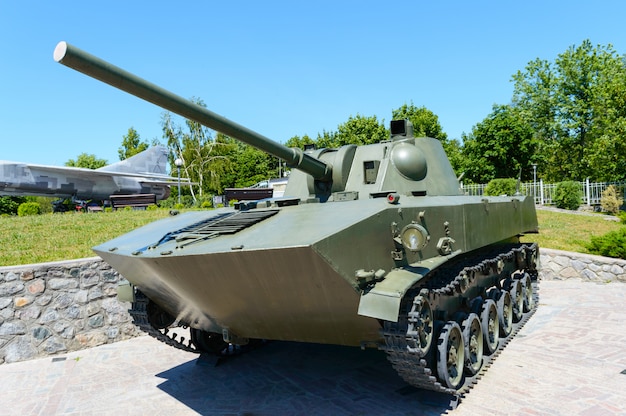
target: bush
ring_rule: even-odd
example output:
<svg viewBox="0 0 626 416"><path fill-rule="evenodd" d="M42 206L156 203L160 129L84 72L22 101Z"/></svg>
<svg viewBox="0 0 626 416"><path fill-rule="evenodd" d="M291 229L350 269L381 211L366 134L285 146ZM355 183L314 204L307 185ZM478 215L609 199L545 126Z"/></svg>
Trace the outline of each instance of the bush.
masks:
<svg viewBox="0 0 626 416"><path fill-rule="evenodd" d="M26 201L24 197L13 197L5 196L0 198L0 213L3 214L13 215L17 214L18 210L20 204Z"/></svg>
<svg viewBox="0 0 626 416"><path fill-rule="evenodd" d="M32 202L27 202L20 204L18 208L18 216L39 215L41 212L41 208L39 204L40 203Z"/></svg>
<svg viewBox="0 0 626 416"><path fill-rule="evenodd" d="M579 183L572 181L565 181L557 184L553 200L558 208L572 210L577 210L581 203L582 193Z"/></svg>
<svg viewBox="0 0 626 416"><path fill-rule="evenodd" d="M155 204L151 204L146 207L147 212L148 211L153 211L158 209L158 206Z"/></svg>
<svg viewBox="0 0 626 416"><path fill-rule="evenodd" d="M587 245L587 249L593 254L616 258L626 259L626 227L619 230L610 232L604 235L596 237L591 237L591 241Z"/></svg>
<svg viewBox="0 0 626 416"><path fill-rule="evenodd" d="M488 196L497 196L506 195L513 196L517 191L517 180L512 178L506 179L493 179L486 185L484 193Z"/></svg>
<svg viewBox="0 0 626 416"><path fill-rule="evenodd" d="M619 194L616 187L614 185L610 185L602 192L601 201L601 207L606 211L613 215L617 215L619 213L621 205L624 203L623 198Z"/></svg>

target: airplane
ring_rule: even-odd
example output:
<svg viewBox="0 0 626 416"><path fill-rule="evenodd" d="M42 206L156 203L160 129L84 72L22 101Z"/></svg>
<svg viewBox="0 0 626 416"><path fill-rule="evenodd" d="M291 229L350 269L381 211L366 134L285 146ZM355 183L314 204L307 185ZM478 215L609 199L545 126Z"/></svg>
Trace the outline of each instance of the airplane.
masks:
<svg viewBox="0 0 626 416"><path fill-rule="evenodd" d="M88 200L107 201L113 195L136 194L154 194L157 200L167 199L170 194L170 185L176 185L179 178L166 175L169 150L163 146L154 146L127 159L96 169L51 166L5 161L0 161L0 195L7 196L39 196L58 197L64 199L69 198L73 201ZM181 179L185 184L189 184L189 179Z"/></svg>

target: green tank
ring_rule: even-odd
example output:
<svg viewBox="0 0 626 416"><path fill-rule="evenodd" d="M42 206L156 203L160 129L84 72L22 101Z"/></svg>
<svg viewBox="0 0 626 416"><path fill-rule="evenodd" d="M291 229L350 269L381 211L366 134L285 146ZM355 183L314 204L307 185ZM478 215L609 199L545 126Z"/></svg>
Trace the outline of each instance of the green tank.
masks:
<svg viewBox="0 0 626 416"><path fill-rule="evenodd" d="M389 139L376 144L304 151L284 146L68 44L61 41L53 52L55 60L101 81L286 160L293 169L283 197L241 203L232 208L186 212L150 224L94 248L95 252L131 283L126 299L132 301L135 322L154 336L174 346L188 350L220 354L241 350L261 340L282 340L384 349L392 366L412 386L458 395L467 391L503 347L534 312L537 303L536 292L538 245L520 242L521 235L538 232L534 200L522 195L487 197L465 195L438 139L414 137L410 121L392 120ZM178 328L189 328L190 334L186 341L171 335Z"/></svg>

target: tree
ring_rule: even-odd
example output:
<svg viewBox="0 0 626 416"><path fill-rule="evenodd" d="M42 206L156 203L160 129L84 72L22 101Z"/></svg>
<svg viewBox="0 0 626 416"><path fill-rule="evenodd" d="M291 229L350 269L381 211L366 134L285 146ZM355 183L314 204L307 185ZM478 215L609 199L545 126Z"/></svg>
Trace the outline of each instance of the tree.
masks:
<svg viewBox="0 0 626 416"><path fill-rule="evenodd" d="M376 116L366 117L358 114L355 116L350 116L348 120L344 123L339 125L335 133L329 133L325 132L317 138L318 147L323 147L336 148L348 144L364 145L367 144L377 143L388 138L389 134L388 130L384 127L384 122L378 122Z"/></svg>
<svg viewBox="0 0 626 416"><path fill-rule="evenodd" d="M571 46L552 63L538 59L529 63L524 72L520 71L513 76L514 86L513 104L532 127L539 144L537 162L544 178L553 181L560 181L564 179L579 180L590 177L596 180L618 180L626 177L626 166L618 160L626 149L623 139L626 128L626 68L624 57L617 54L611 45L594 47L588 39L579 46Z"/></svg>
<svg viewBox="0 0 626 416"><path fill-rule="evenodd" d="M296 135L296 136L291 137L285 144L285 146L292 148L297 148L304 149L306 145L316 144L315 143L315 141L307 135L305 135L301 137Z"/></svg>
<svg viewBox="0 0 626 416"><path fill-rule="evenodd" d="M515 108L505 105L494 105L492 113L481 122L474 126L471 133L463 136L464 142L463 153L464 159L462 163L465 173L465 177L470 181L481 183L486 183L493 179L500 178L517 178L521 168L522 174L522 179L530 179L532 170L532 160L536 147L536 141L533 137L533 131Z"/></svg>
<svg viewBox="0 0 626 416"><path fill-rule="evenodd" d="M145 150L149 147L148 143L142 141L138 132L131 126L128 130L127 134L123 136L122 146L118 150L120 160L124 160L133 156Z"/></svg>
<svg viewBox="0 0 626 416"><path fill-rule="evenodd" d="M185 120L185 129L172 120L171 112L164 112L161 120L163 135L167 141L167 145L170 150L170 160L172 168L175 169L174 161L180 157L183 163L181 168L185 176L197 184L189 187L191 193L194 200L196 192L200 198L206 194L215 193L222 194L224 186L222 179L225 173L231 168L228 154L233 151L234 143L225 136L218 134L214 139L211 130L192 120ZM194 98L190 100L201 106L207 107L201 99Z"/></svg>
<svg viewBox="0 0 626 416"><path fill-rule="evenodd" d="M227 187L247 187L255 184L261 181L277 177L279 160L275 157L265 152L244 143L236 141L236 147L229 157L232 167L231 172L226 174L223 181Z"/></svg>
<svg viewBox="0 0 626 416"><path fill-rule="evenodd" d="M65 166L74 167L86 168L93 169L97 169L107 165L107 161L104 159L99 159L93 154L81 153L76 160L72 159L68 160L65 164Z"/></svg>

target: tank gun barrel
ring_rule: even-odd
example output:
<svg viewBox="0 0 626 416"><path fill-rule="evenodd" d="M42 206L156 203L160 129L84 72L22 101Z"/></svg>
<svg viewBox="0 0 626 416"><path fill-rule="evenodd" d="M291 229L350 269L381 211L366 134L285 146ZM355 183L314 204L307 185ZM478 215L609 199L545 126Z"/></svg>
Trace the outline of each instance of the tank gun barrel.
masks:
<svg viewBox="0 0 626 416"><path fill-rule="evenodd" d="M203 125L246 143L263 151L286 161L290 166L301 170L322 181L330 181L332 174L332 167L324 162L306 154L301 149L289 148L186 99L170 92L131 73L109 63L63 41L58 43L54 51L54 60L64 65L145 100L181 116L195 121Z"/></svg>

